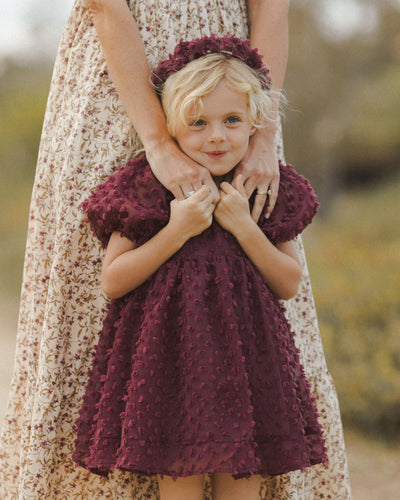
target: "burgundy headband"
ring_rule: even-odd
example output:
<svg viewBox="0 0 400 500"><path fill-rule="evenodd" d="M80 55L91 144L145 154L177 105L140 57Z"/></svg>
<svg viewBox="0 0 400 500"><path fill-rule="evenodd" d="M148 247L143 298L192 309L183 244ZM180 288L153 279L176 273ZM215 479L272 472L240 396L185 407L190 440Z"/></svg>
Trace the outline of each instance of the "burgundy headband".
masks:
<svg viewBox="0 0 400 500"><path fill-rule="evenodd" d="M161 61L152 73L152 83L156 86L163 85L169 76L178 71L190 62L212 53L224 54L229 57L234 57L241 60L260 75L260 80L262 88L268 90L271 86L271 80L269 74L269 69L263 64L261 56L258 53L257 49L252 49L248 40L243 40L231 35L226 35L222 37L212 36L200 38L190 41L180 41L173 53L169 55L168 59Z"/></svg>

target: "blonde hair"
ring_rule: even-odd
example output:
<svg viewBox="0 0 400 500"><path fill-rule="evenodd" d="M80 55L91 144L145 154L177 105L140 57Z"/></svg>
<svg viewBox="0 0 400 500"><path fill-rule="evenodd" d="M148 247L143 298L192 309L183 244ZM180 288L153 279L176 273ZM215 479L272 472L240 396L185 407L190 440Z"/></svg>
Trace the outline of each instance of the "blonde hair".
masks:
<svg viewBox="0 0 400 500"><path fill-rule="evenodd" d="M222 79L231 90L247 95L249 118L252 126L259 128L265 126L265 122L269 119L268 114L271 108L272 99L270 91L262 88L262 80L264 75L254 70L241 60L219 53L210 53L189 63L181 69L167 78L161 91L163 108L166 115L169 133L174 138L179 127L188 125L201 115L203 108L202 97L213 91Z"/></svg>

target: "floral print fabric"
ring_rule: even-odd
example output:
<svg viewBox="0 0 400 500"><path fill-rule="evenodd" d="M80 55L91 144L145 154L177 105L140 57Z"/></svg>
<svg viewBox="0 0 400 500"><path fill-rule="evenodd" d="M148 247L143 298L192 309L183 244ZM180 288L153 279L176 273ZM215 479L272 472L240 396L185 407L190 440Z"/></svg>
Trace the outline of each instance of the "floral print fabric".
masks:
<svg viewBox="0 0 400 500"><path fill-rule="evenodd" d="M49 499L70 500L86 498L156 500L158 496L157 482L146 477L114 472L109 479L92 474L74 465L72 458L75 437L74 428L105 312L105 298L101 292L99 278L103 253L79 207L90 191L108 177L118 165L126 163L137 151L139 144L109 77L98 39L87 13L78 0L73 8L62 39L55 65L44 123L31 206L22 291L15 365L8 406L0 442L0 499ZM269 478L264 481L261 491L261 499L274 499L351 498L337 396L325 364L306 265L299 294L285 305L312 391L315 397L328 450L329 468L318 465L307 470ZM242 0L131 0L130 7L140 27L149 63L153 67L172 50L180 38L190 39L205 35L233 33L240 37L247 37L246 1ZM299 238L296 243L303 257L302 243ZM277 146L282 154L279 136Z"/></svg>

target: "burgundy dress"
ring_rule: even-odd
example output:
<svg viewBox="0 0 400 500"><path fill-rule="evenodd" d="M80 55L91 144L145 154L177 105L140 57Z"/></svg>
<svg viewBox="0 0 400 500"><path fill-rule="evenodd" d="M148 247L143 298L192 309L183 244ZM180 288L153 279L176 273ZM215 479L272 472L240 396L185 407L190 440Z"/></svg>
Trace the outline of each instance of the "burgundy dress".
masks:
<svg viewBox="0 0 400 500"><path fill-rule="evenodd" d="M101 333L77 426L75 462L95 472L104 473L113 468L127 469L138 473L183 476L216 472L232 473L236 478L253 474L275 475L327 461L321 428L290 328L281 305L233 236L215 222L206 231L190 240L142 285L125 296L111 302ZM140 245L161 230L169 221L169 206L172 196L154 177L145 158L141 157L121 168L91 194L83 206L97 236L105 246L112 232L117 230ZM270 218L260 217L259 226L273 243L292 240L312 219L318 207L315 195L307 180L295 172L291 166L281 164L280 190L276 206Z"/></svg>

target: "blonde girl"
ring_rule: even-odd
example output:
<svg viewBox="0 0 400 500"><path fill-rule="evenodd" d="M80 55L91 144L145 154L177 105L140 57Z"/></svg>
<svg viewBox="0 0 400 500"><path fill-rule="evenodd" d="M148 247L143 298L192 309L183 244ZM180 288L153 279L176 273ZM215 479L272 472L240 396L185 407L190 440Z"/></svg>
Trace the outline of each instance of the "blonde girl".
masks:
<svg viewBox="0 0 400 500"><path fill-rule="evenodd" d="M250 137L265 124L272 105L268 73L256 51L248 43L233 36L217 37L212 36L180 43L173 54L154 71L153 82L161 89L162 101L171 135L185 154L208 170L219 190L218 204L208 186L185 192L185 200L177 200L155 179L145 156L130 161L93 192L83 207L99 240L107 247L102 270L103 291L112 299L102 330L78 423L75 461L94 472L105 474L116 468L158 477L161 500L202 499L205 474L211 475L214 500L249 500L258 498L262 475L278 475L328 461L316 409L280 299L288 299L295 295L302 275L302 264L291 241L314 217L318 204L308 181L296 173L291 166L282 164L279 196L271 216L266 208L257 224L251 216L252 199L249 204L241 175L231 184L235 170L248 150ZM254 196L269 197L269 192L257 192Z"/></svg>

